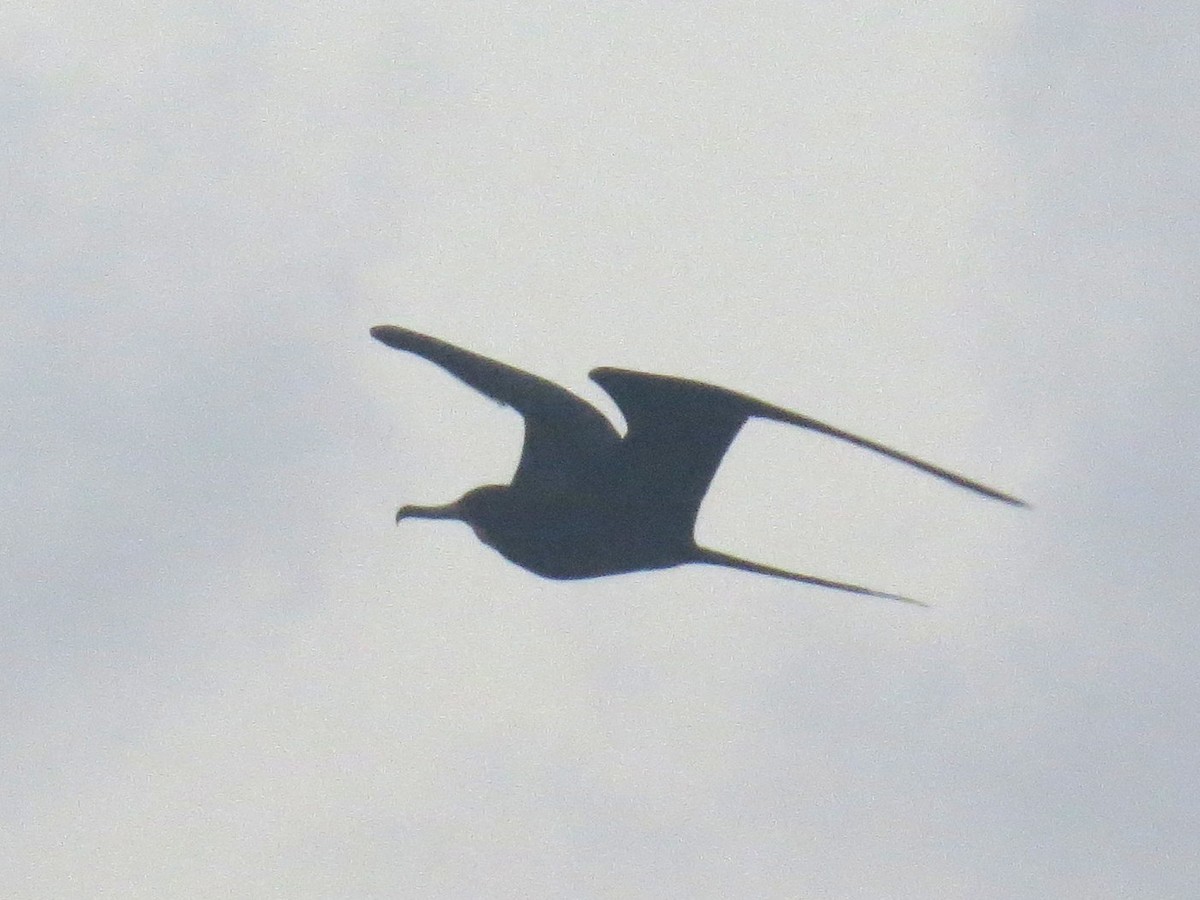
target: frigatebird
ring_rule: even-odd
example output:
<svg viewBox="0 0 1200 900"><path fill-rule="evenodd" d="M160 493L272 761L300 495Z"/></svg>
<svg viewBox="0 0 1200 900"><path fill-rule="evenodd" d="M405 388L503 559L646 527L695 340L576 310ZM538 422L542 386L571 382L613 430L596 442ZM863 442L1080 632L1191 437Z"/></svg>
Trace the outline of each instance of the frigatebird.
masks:
<svg viewBox="0 0 1200 900"><path fill-rule="evenodd" d="M767 566L696 545L694 527L700 504L728 447L748 418L757 417L807 428L877 452L982 495L1016 506L1026 506L1022 500L894 449L736 391L693 380L606 367L588 373L614 400L627 422L623 437L599 410L566 389L543 378L426 335L395 326L381 324L369 332L382 343L428 359L484 395L521 413L525 421L524 443L516 471L509 485L488 485L472 489L456 501L440 506L402 506L396 513L396 523L407 517L464 520L480 540L520 567L549 579L581 579L695 563L723 566L864 595L925 605L908 597Z"/></svg>

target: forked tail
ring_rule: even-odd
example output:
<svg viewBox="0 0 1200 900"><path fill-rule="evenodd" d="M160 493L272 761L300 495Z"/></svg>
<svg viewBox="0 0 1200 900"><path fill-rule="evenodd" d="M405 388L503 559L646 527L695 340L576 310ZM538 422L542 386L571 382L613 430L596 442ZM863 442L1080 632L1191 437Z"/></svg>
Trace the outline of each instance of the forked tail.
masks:
<svg viewBox="0 0 1200 900"><path fill-rule="evenodd" d="M697 546L693 561L718 566L736 569L834 589L866 596L899 601L924 607L926 604L914 599L891 593L877 591L858 585L801 574L749 561L727 554Z"/></svg>

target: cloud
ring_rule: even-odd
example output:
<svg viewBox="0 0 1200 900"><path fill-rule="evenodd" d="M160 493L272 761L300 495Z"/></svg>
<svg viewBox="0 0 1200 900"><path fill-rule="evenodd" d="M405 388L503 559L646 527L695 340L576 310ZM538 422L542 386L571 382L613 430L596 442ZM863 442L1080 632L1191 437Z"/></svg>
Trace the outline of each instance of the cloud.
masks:
<svg viewBox="0 0 1200 900"><path fill-rule="evenodd" d="M1195 731L1191 610L1194 441L1191 138L1184 115L1194 74L1187 34L1153 12L1094 15L1046 3L1019 19L1003 3L903 14L861 3L850 12L720 4L688 9L354 4L333 11L268 4L89 11L55 4L0 13L12 192L3 220L3 412L4 669L5 896L393 896L397 895L1109 896L1184 893L1195 875L1179 862L1194 843L1185 753ZM604 363L700 377L749 391L1017 491L1036 504L1024 517L778 428L749 428L734 448L703 514L704 539L735 553L934 598L933 611L900 609L701 568L572 584L544 582L508 565L452 524L391 527L395 503L447 500L473 484L506 478L519 446L520 422L426 366L373 344L365 329L384 320L421 328L592 393L585 372Z"/></svg>

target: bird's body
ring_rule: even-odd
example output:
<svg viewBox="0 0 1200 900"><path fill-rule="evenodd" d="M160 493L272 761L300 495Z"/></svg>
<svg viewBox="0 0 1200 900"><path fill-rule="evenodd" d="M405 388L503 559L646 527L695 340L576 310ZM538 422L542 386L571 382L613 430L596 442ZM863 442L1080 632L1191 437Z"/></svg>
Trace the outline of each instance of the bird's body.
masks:
<svg viewBox="0 0 1200 900"><path fill-rule="evenodd" d="M555 579L576 579L670 567L693 560L692 541L674 540L655 527L659 512L643 501L595 492L549 491L510 491L508 486L490 485L470 491L460 502L467 520L480 540L516 564L543 577Z"/></svg>
<svg viewBox="0 0 1200 900"><path fill-rule="evenodd" d="M527 426L521 458L511 484L476 487L454 503L434 507L404 506L397 513L397 522L408 516L459 519L471 525L479 539L522 568L551 579L578 579L697 563L730 567L872 596L916 602L900 596L754 563L696 545L692 534L701 501L729 445L748 418L760 417L813 429L888 456L970 490L1018 506L1020 500L916 458L801 415L727 389L686 379L608 368L594 369L590 376L614 398L629 426L623 437L599 411L569 391L546 380L431 337L393 326L376 326L370 333L384 344L428 358L479 391L523 414Z"/></svg>

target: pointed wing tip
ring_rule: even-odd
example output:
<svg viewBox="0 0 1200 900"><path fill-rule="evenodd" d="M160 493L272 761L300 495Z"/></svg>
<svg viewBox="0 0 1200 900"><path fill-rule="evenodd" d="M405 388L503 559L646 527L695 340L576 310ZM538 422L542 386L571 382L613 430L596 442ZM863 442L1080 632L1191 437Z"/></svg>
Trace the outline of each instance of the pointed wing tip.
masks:
<svg viewBox="0 0 1200 900"><path fill-rule="evenodd" d="M1030 509L1033 507L1027 502L1014 496L997 490L972 483L964 486L972 488L977 492L989 498L994 499L1011 506L1023 509Z"/></svg>
<svg viewBox="0 0 1200 900"><path fill-rule="evenodd" d="M913 598L898 594L870 589L856 585L840 584L835 583L836 587L861 595L889 601L895 601L924 608L929 608L930 604Z"/></svg>

